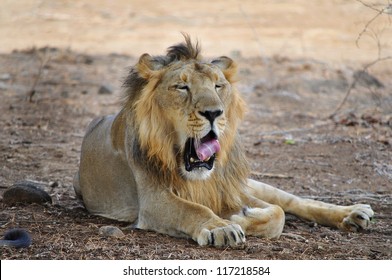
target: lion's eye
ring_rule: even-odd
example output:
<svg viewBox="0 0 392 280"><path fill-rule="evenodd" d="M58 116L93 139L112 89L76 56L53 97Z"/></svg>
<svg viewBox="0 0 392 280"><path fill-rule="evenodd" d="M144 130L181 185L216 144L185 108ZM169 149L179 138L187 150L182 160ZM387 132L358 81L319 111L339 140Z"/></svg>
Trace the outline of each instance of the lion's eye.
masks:
<svg viewBox="0 0 392 280"><path fill-rule="evenodd" d="M219 84L216 84L215 87L217 90L223 88L223 85Z"/></svg>
<svg viewBox="0 0 392 280"><path fill-rule="evenodd" d="M184 91L189 91L189 86L187 85L178 85L177 84L176 89Z"/></svg>

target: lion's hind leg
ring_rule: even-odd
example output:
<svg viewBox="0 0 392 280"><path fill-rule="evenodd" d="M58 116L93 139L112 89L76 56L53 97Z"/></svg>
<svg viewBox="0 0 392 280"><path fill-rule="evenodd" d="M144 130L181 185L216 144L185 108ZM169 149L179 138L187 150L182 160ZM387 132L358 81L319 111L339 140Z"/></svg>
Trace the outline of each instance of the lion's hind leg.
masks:
<svg viewBox="0 0 392 280"><path fill-rule="evenodd" d="M240 212L236 214L231 216L230 220L240 225L244 231L246 235L256 236L260 237L271 238L279 238L283 230L285 222L285 215L283 209L276 205L271 205L258 200L257 207L244 207Z"/></svg>
<svg viewBox="0 0 392 280"><path fill-rule="evenodd" d="M285 212L290 213L304 219L316 222L322 225L324 225L338 228L343 230L356 231L367 228L370 224L370 221L374 215L372 208L368 205L364 204L357 204L349 206L342 206L309 199L302 198L278 189L263 183L248 179L249 192L255 197L280 206Z"/></svg>

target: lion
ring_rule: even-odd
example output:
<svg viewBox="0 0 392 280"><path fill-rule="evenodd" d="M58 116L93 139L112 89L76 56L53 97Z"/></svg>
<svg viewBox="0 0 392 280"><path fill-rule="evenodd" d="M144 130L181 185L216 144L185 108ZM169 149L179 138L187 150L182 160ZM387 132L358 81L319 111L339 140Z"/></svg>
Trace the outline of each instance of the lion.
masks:
<svg viewBox="0 0 392 280"><path fill-rule="evenodd" d="M136 228L154 231L176 237L191 238L201 246L230 247L244 246L246 235L277 239L282 233L285 222L285 212L319 224L349 231L358 231L369 227L374 212L369 205L361 204L342 206L302 198L249 178L250 170L242 147L238 128L244 116L245 104L235 85L236 63L228 57L223 56L208 62L201 59L199 43L194 44L188 35L184 35L185 42L168 48L167 54L160 56L142 55L124 82L125 94L123 106L117 114L97 118L90 123L82 144L79 170L75 176L74 183L75 192L79 196L90 213L115 220L133 223Z"/></svg>

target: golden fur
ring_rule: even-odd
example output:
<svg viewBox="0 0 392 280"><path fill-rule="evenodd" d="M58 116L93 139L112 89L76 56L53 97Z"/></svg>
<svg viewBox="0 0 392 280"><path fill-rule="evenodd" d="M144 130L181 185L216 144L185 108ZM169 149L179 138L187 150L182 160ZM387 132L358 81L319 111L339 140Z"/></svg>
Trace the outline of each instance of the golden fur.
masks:
<svg viewBox="0 0 392 280"><path fill-rule="evenodd" d="M122 110L117 114L96 119L90 124L83 142L80 167L74 183L76 193L81 196L87 209L92 213L118 220L134 222L138 228L154 230L174 236L191 237L201 245L228 246L239 246L245 242L245 234L275 238L281 234L284 224L284 211L327 225L344 229L355 230L367 227L373 212L369 205L338 206L300 198L259 182L248 179L248 166L242 150L237 129L244 114L244 102L234 85L236 65L230 58L221 57L211 62L202 61L199 45L192 45L189 37L185 35L185 43L171 47L165 56L152 57L147 54L142 55L125 82L125 98ZM205 138L219 140L220 150L202 163L198 162L190 168L185 167L187 163L186 155L194 153L188 143L209 141ZM202 167L196 164L205 164L208 168Z"/></svg>
<svg viewBox="0 0 392 280"><path fill-rule="evenodd" d="M185 48L191 52L177 58L179 61L174 62L163 69L151 70L160 66L153 65L152 59L147 55L143 55L136 67L137 73L147 81L137 100L132 96L132 92L128 92L124 108L132 109L132 117L135 123L133 127L138 138L140 149L144 152L146 157L141 160L151 166L157 166L165 185L171 186L173 192L181 198L206 206L219 215L225 210L239 211L242 206L241 195L247 179L248 171L246 161L242 154L237 152L239 148L237 136L237 127L244 114L244 102L234 87L227 105L227 112L224 124L226 127L224 133L220 138L222 148L214 172L208 179L200 181L188 180L178 172L178 162L172 148L177 144L177 136L171 123L176 116L171 119L167 112L162 109L156 101L163 98L161 92L155 91L156 85L169 72L174 68L178 68L184 64L183 59L195 58L194 64L187 64L187 68L195 68L199 67L203 74L213 76L215 69L211 70L211 66L201 65L198 48L193 48L188 37ZM220 58L226 60L229 64L223 73L228 82L231 83L236 71L236 65L229 58ZM192 111L190 121L200 121ZM229 156L237 161L236 167L232 166L232 161L228 161ZM134 83L132 75L128 80L129 84ZM156 169L153 169L151 176L156 176ZM121 136L114 135L114 138L121 138ZM184 105L179 102L179 107ZM179 146L185 146L182 142ZM170 101L177 102L171 99Z"/></svg>

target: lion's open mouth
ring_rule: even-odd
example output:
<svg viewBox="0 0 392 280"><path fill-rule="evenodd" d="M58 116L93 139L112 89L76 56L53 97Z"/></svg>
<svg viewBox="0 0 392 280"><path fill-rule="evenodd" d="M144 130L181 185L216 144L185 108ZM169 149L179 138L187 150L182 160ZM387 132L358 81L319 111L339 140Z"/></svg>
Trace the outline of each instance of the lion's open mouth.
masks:
<svg viewBox="0 0 392 280"><path fill-rule="evenodd" d="M202 138L198 141L195 140L195 138L190 138L186 141L184 154L185 168L188 172L192 171L195 168L205 168L211 170L213 167L216 156L220 149L220 145L216 135L212 130L206 136Z"/></svg>

